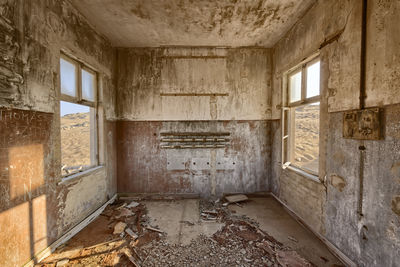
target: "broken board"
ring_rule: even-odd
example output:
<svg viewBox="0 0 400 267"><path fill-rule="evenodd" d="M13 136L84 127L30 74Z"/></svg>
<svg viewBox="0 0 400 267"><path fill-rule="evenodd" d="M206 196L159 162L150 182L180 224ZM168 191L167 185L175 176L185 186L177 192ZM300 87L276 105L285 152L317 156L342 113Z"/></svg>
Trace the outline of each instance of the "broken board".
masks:
<svg viewBox="0 0 400 267"><path fill-rule="evenodd" d="M234 203L248 200L248 197L246 195L241 194L237 195L225 196L225 199L230 203Z"/></svg>

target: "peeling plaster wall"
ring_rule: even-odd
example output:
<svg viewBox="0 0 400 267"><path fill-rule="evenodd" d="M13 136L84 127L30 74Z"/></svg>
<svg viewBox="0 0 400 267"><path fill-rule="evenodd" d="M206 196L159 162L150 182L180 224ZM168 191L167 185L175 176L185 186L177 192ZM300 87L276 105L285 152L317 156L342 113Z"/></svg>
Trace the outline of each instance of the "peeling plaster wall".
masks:
<svg viewBox="0 0 400 267"><path fill-rule="evenodd" d="M268 191L270 153L269 146L269 121L189 121L185 122L157 121L148 122L140 121L118 121L118 192L123 193L192 193L207 197L214 195L220 196L224 193L251 192ZM160 132L172 132L205 132L209 131L224 132L230 132L231 143L225 148L213 149L160 149Z"/></svg>
<svg viewBox="0 0 400 267"><path fill-rule="evenodd" d="M399 1L368 1L367 25L366 106L378 106L383 108L382 127L384 134L383 140L363 141L344 139L342 133L344 111L359 108L361 45L361 1L319 1L289 32L274 48L274 66L272 118L277 119L271 126L272 142L272 165L271 190L308 224L324 236L350 258L360 266L396 266L400 262L399 243L400 238L399 193L399 178L400 139L399 132L400 118L397 79L397 59L400 49L395 32L398 31ZM314 182L289 170L281 170L281 133L280 112L283 73L320 48L321 66L321 101L320 174L321 183ZM337 32L341 34L331 42L327 41ZM363 176L363 189L360 195L360 181ZM365 151L361 152L359 147L364 145Z"/></svg>
<svg viewBox="0 0 400 267"><path fill-rule="evenodd" d="M320 51L327 53L327 63L330 74L324 88L328 103L329 112L341 111L351 109L357 109L359 106L359 92L355 89L360 87L360 78L361 30L361 5L362 1L349 1L345 0L331 1L322 0L312 7L301 20L299 20L291 30L278 42L274 48L274 79L273 108L273 118L280 118L280 109L276 106L281 104L281 94L282 76L284 72L297 65L304 59L318 51L321 45L325 47ZM336 36L340 36L337 40L326 44L325 43Z"/></svg>
<svg viewBox="0 0 400 267"><path fill-rule="evenodd" d="M399 103L400 101L400 36L400 28L398 25L400 10L400 1L370 1L368 10L367 45L367 59L366 106L380 106Z"/></svg>
<svg viewBox="0 0 400 267"><path fill-rule="evenodd" d="M269 119L271 115L270 101L271 83L271 54L269 49L251 48L230 49L222 48L150 48L120 49L118 55L118 115L121 121L117 122L118 140L118 192L130 192L197 193L206 196L231 192L247 192L264 191L268 189L270 144L269 139ZM231 140L227 148L213 149L160 149L160 135L164 132L229 132ZM201 161L206 166L200 167ZM176 170L170 165L177 165Z"/></svg>
<svg viewBox="0 0 400 267"><path fill-rule="evenodd" d="M271 72L271 54L269 49L252 48L227 49L223 48L134 48L130 49L118 49L118 118L129 120L265 120L270 118L271 111L270 104ZM217 94L215 97L194 95L196 94ZM178 96L166 96L162 94L178 94ZM221 97L218 94L227 94Z"/></svg>
<svg viewBox="0 0 400 267"><path fill-rule="evenodd" d="M0 266L20 266L49 245L115 194L116 190L116 163L112 155L116 156L115 138L116 134L115 121L115 91L113 83L115 52L108 41L94 31L82 16L67 1L61 0L38 1L6 0L0 2L0 158L0 242L2 246L0 250ZM87 63L99 72L100 80L100 109L104 115L99 124L101 129L100 142L106 154L101 156L101 161L106 163L104 167L93 173L64 184L58 184L61 180L60 163L59 94L59 58L61 50Z"/></svg>

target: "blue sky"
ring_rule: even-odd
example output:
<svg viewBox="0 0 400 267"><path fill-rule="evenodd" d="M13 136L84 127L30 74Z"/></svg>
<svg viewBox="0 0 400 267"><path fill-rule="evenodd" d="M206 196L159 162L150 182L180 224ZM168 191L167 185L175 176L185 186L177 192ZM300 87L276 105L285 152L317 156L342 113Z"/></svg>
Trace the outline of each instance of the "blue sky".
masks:
<svg viewBox="0 0 400 267"><path fill-rule="evenodd" d="M86 113L90 111L90 108L87 106L80 105L72 103L61 101L60 102L60 116L63 116L67 114L82 113Z"/></svg>

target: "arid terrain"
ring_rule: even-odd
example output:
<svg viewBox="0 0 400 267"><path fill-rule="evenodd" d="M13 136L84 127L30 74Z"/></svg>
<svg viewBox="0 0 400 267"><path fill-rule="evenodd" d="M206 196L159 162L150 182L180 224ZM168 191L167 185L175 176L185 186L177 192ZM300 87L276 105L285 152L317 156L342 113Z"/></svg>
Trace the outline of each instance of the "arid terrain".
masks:
<svg viewBox="0 0 400 267"><path fill-rule="evenodd" d="M318 171L319 138L319 114L320 104L316 105L310 105L298 107L296 108L295 125L295 137L294 164L297 166L317 173Z"/></svg>
<svg viewBox="0 0 400 267"><path fill-rule="evenodd" d="M78 171L79 169L83 170L91 165L90 158L90 120L89 113L76 113L74 114L68 114L62 117L61 118L61 135L62 157L63 175L69 174Z"/></svg>

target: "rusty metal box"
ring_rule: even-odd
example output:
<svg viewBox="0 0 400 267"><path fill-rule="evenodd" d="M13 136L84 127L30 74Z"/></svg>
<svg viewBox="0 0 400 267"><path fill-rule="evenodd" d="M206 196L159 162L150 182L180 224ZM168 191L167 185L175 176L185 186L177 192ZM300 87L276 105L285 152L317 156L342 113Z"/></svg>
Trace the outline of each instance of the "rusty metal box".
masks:
<svg viewBox="0 0 400 267"><path fill-rule="evenodd" d="M345 138L363 140L377 140L381 139L381 110L378 108L370 108L366 109L345 112L343 119L343 137Z"/></svg>

